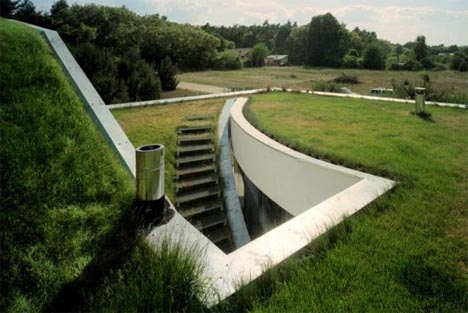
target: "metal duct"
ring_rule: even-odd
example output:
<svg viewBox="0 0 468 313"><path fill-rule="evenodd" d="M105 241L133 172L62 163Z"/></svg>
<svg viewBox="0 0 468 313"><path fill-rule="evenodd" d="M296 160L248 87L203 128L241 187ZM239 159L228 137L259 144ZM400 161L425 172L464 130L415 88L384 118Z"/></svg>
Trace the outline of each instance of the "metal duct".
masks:
<svg viewBox="0 0 468 313"><path fill-rule="evenodd" d="M136 150L136 175L137 195L137 199L143 201L153 201L161 199L165 195L164 180L164 146L159 144L151 144L138 147Z"/></svg>

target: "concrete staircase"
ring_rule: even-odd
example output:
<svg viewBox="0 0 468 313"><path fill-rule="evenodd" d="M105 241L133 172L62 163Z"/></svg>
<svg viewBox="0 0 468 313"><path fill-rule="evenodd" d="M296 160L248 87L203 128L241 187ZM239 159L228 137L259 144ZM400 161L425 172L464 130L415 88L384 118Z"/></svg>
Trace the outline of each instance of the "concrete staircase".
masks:
<svg viewBox="0 0 468 313"><path fill-rule="evenodd" d="M185 126L178 129L178 136L177 140L175 184L176 190L176 205L179 212L213 242L226 252L231 251L233 247L230 231L224 211L216 165L216 157L214 141L213 126L205 125L203 126ZM187 121L201 121L212 119L212 117L195 117L191 118L186 118Z"/></svg>

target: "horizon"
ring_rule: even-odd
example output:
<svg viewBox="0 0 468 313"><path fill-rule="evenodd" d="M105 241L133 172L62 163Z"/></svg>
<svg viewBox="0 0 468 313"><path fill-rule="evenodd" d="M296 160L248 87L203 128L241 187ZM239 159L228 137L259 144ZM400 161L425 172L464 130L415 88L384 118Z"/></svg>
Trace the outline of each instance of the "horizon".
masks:
<svg viewBox="0 0 468 313"><path fill-rule="evenodd" d="M210 0L193 1L187 0L106 0L100 1L77 0L67 1L70 6L74 4L84 5L93 3L99 5L118 7L124 6L128 9L140 15L158 14L166 17L173 22L202 26L207 23L214 26L253 25L260 25L267 20L272 24L283 24L289 21L301 25L308 24L313 16L324 14L328 12L334 15L340 23L344 23L349 31L357 27L376 33L379 39L387 40L393 43L404 44L415 40L418 35L425 35L427 44L432 46L443 44L447 46L453 45L464 46L468 45L468 38L464 32L468 27L468 2L463 0L453 0L444 2L432 0L428 1L414 0L409 6L405 1L399 0L393 1L383 0L377 4L367 0L355 0L347 1L331 0L325 5L317 1L296 0L286 1L273 1L259 0L253 3L240 0L230 1L222 0L218 1ZM49 11L51 6L57 0L32 0L38 11Z"/></svg>

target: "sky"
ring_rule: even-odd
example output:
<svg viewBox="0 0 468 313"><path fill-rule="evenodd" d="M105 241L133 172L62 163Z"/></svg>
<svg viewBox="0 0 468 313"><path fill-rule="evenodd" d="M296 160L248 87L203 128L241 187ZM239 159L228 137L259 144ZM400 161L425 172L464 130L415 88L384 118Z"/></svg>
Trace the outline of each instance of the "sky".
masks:
<svg viewBox="0 0 468 313"><path fill-rule="evenodd" d="M355 27L376 32L379 38L388 40L394 43L404 43L415 40L418 35L425 35L427 43L431 45L446 44L468 45L468 0L392 0L376 0L372 1L360 0L329 0L325 1L305 0L182 0L68 0L69 4L82 4L93 3L111 6L125 6L129 9L141 15L157 13L166 16L170 21L198 25L206 24L230 26L236 24L245 25L262 24L266 19L271 23L285 23L289 20L302 25L309 23L313 16L330 12L351 31ZM32 0L37 10L48 11L55 0Z"/></svg>

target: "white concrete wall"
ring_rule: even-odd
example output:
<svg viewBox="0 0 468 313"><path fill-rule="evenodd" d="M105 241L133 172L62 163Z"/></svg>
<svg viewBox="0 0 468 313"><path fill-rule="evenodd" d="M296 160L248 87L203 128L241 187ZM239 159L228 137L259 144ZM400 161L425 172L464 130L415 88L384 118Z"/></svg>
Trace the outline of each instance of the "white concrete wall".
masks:
<svg viewBox="0 0 468 313"><path fill-rule="evenodd" d="M344 171L342 167L335 166L301 154L278 143L255 129L245 118L242 113L246 98L242 102L236 104L231 111L231 132L234 154L239 165L251 181L264 193L271 199L291 214L296 216L363 179L355 173Z"/></svg>

